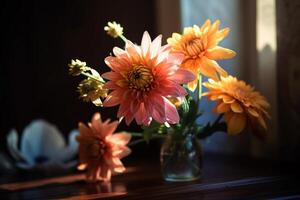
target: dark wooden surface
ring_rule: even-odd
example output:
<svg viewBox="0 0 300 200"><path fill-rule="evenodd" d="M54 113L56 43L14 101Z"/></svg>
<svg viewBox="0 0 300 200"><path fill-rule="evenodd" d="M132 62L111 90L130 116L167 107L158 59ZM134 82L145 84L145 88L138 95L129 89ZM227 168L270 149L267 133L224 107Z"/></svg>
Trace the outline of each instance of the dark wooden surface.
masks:
<svg viewBox="0 0 300 200"><path fill-rule="evenodd" d="M25 174L11 177L3 175L0 179L0 195L1 199L152 199L222 199L300 199L300 182L299 178L298 167L290 163L275 163L262 160L256 160L243 157L232 157L207 154L205 157L202 179L197 181L181 183L166 182L162 179L158 160L141 160L127 164L127 172L123 174L113 176L111 183L100 183L94 184L85 182L82 174L72 173L52 178L47 177L38 173L32 174Z"/></svg>

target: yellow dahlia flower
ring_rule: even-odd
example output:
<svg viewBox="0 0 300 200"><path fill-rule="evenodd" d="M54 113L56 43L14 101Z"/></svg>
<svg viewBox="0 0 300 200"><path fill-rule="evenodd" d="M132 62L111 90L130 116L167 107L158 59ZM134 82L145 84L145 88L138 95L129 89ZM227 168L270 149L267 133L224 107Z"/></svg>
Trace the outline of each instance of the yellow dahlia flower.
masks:
<svg viewBox="0 0 300 200"><path fill-rule="evenodd" d="M188 88L193 91L196 89L200 73L215 80L219 80L219 75L223 76L227 76L227 72L219 66L215 60L228 59L233 57L237 54L235 52L229 49L218 46L218 43L225 38L228 34L230 29L226 28L219 30L220 21L218 20L211 24L210 20L207 20L200 29L196 24L192 27L188 27L184 28L183 34L173 33L171 38L168 38L167 42L171 45L173 52L179 52L185 55L184 59L181 65L181 67L192 71L197 78L193 81L188 84Z"/></svg>
<svg viewBox="0 0 300 200"><path fill-rule="evenodd" d="M231 76L221 77L221 81L215 81L211 79L203 84L208 90L208 92L202 94L202 96L207 96L211 100L218 101L214 111L220 114L224 113L225 122L227 123L227 132L230 134L237 134L241 132L246 126L248 123L255 131L260 130L266 130L267 126L265 120L269 115L267 111L269 104L266 99L258 92L253 90L255 89L243 81L236 80L236 78ZM259 134L261 132L254 132Z"/></svg>

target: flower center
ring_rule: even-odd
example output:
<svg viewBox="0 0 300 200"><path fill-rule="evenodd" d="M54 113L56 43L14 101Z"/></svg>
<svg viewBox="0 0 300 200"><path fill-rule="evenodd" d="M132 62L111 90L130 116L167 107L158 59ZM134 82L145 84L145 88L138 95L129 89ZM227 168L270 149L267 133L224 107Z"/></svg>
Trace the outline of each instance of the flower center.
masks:
<svg viewBox="0 0 300 200"><path fill-rule="evenodd" d="M244 101L248 99L251 92L242 88L238 86L236 86L232 88L232 91L234 91L233 94L233 96L241 101Z"/></svg>
<svg viewBox="0 0 300 200"><path fill-rule="evenodd" d="M133 69L127 73L127 79L129 86L130 89L133 89L143 91L148 91L151 89L153 80L153 76L151 70L148 68L144 66L133 66Z"/></svg>
<svg viewBox="0 0 300 200"><path fill-rule="evenodd" d="M87 151L90 157L96 159L98 159L102 157L105 152L106 148L106 146L104 142L100 140L101 141L97 140L96 140L94 141L87 146Z"/></svg>
<svg viewBox="0 0 300 200"><path fill-rule="evenodd" d="M187 54L192 57L197 56L203 52L204 51L205 51L203 43L201 39L200 38L196 38L191 40L187 42L186 41L185 47Z"/></svg>

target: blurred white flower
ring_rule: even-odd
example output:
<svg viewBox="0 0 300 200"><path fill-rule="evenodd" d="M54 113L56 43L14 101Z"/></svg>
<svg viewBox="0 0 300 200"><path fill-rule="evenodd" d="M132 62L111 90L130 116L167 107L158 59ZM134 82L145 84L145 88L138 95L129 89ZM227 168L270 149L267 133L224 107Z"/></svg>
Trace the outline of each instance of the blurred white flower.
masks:
<svg viewBox="0 0 300 200"><path fill-rule="evenodd" d="M51 124L46 121L40 119L33 121L24 129L20 143L20 150L18 147L18 135L15 129L11 130L7 137L7 141L8 149L12 156L16 161L17 166L23 169L38 169L47 171L65 169L76 166L77 162L74 158L78 151L78 144L76 140L76 136L78 135L78 131L76 130L71 131L68 138L68 146L67 146L62 134L60 132L55 126Z"/></svg>

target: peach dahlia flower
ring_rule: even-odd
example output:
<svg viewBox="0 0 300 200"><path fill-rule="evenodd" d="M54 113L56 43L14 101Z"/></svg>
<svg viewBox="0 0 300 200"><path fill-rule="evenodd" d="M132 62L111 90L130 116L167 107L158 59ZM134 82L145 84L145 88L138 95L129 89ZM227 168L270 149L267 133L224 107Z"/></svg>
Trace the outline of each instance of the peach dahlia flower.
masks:
<svg viewBox="0 0 300 200"><path fill-rule="evenodd" d="M172 51L182 53L184 54L184 59L181 65L182 68L187 69L194 73L194 75L198 78L188 84L188 88L193 91L196 89L200 73L215 80L219 80L219 75L226 76L227 72L219 66L215 60L228 59L234 57L236 53L229 49L218 46L218 43L222 40L227 36L229 32L229 28L226 28L219 30L220 21L218 20L211 24L210 20L207 20L200 29L196 24L192 27L188 27L184 28L183 34L173 33L171 38L168 38L167 41L172 47Z"/></svg>
<svg viewBox="0 0 300 200"><path fill-rule="evenodd" d="M115 121L110 123L109 119L102 123L101 117L99 113L95 113L93 117L91 122L87 128L83 123L79 123L79 129L80 135L76 138L79 143L79 156L80 164L78 167L79 170L87 169L87 179L93 182L99 180L109 181L111 177L111 172L116 172L121 173L125 171L125 168L120 160L122 158L130 154L131 150L125 145L131 140L131 135L126 133L117 133L113 134L119 122Z"/></svg>
<svg viewBox="0 0 300 200"><path fill-rule="evenodd" d="M208 87L208 92L202 94L203 96L207 96L210 100L215 100L218 102L214 110L216 112L220 114L224 114L225 121L227 124L227 132L230 134L237 134L241 132L246 126L248 124L254 129L254 133L259 134L263 133L267 128L265 120L269 115L267 111L269 104L265 98L258 92L253 90L255 89L243 81L238 81L235 77L230 76L226 77L221 77L221 81L215 81L209 78L209 82L202 83L207 89ZM264 136L262 135L256 135L259 136Z"/></svg>
<svg viewBox="0 0 300 200"><path fill-rule="evenodd" d="M167 99L170 97L183 97L188 94L181 84L190 82L195 78L192 73L179 67L183 58L182 54L170 53L169 45L161 46L161 35L156 38L152 42L148 32L144 32L140 47L129 41L126 42L125 50L116 47L112 49L115 56L110 56L105 59L105 63L110 67L112 71L103 74L102 76L109 80L105 85L106 88L112 90L104 102L104 106L112 106L119 105L118 118L124 117L127 124L131 123L134 118L138 124L149 125L153 119L160 123L166 122L173 124L179 122L179 116L176 107Z"/></svg>

